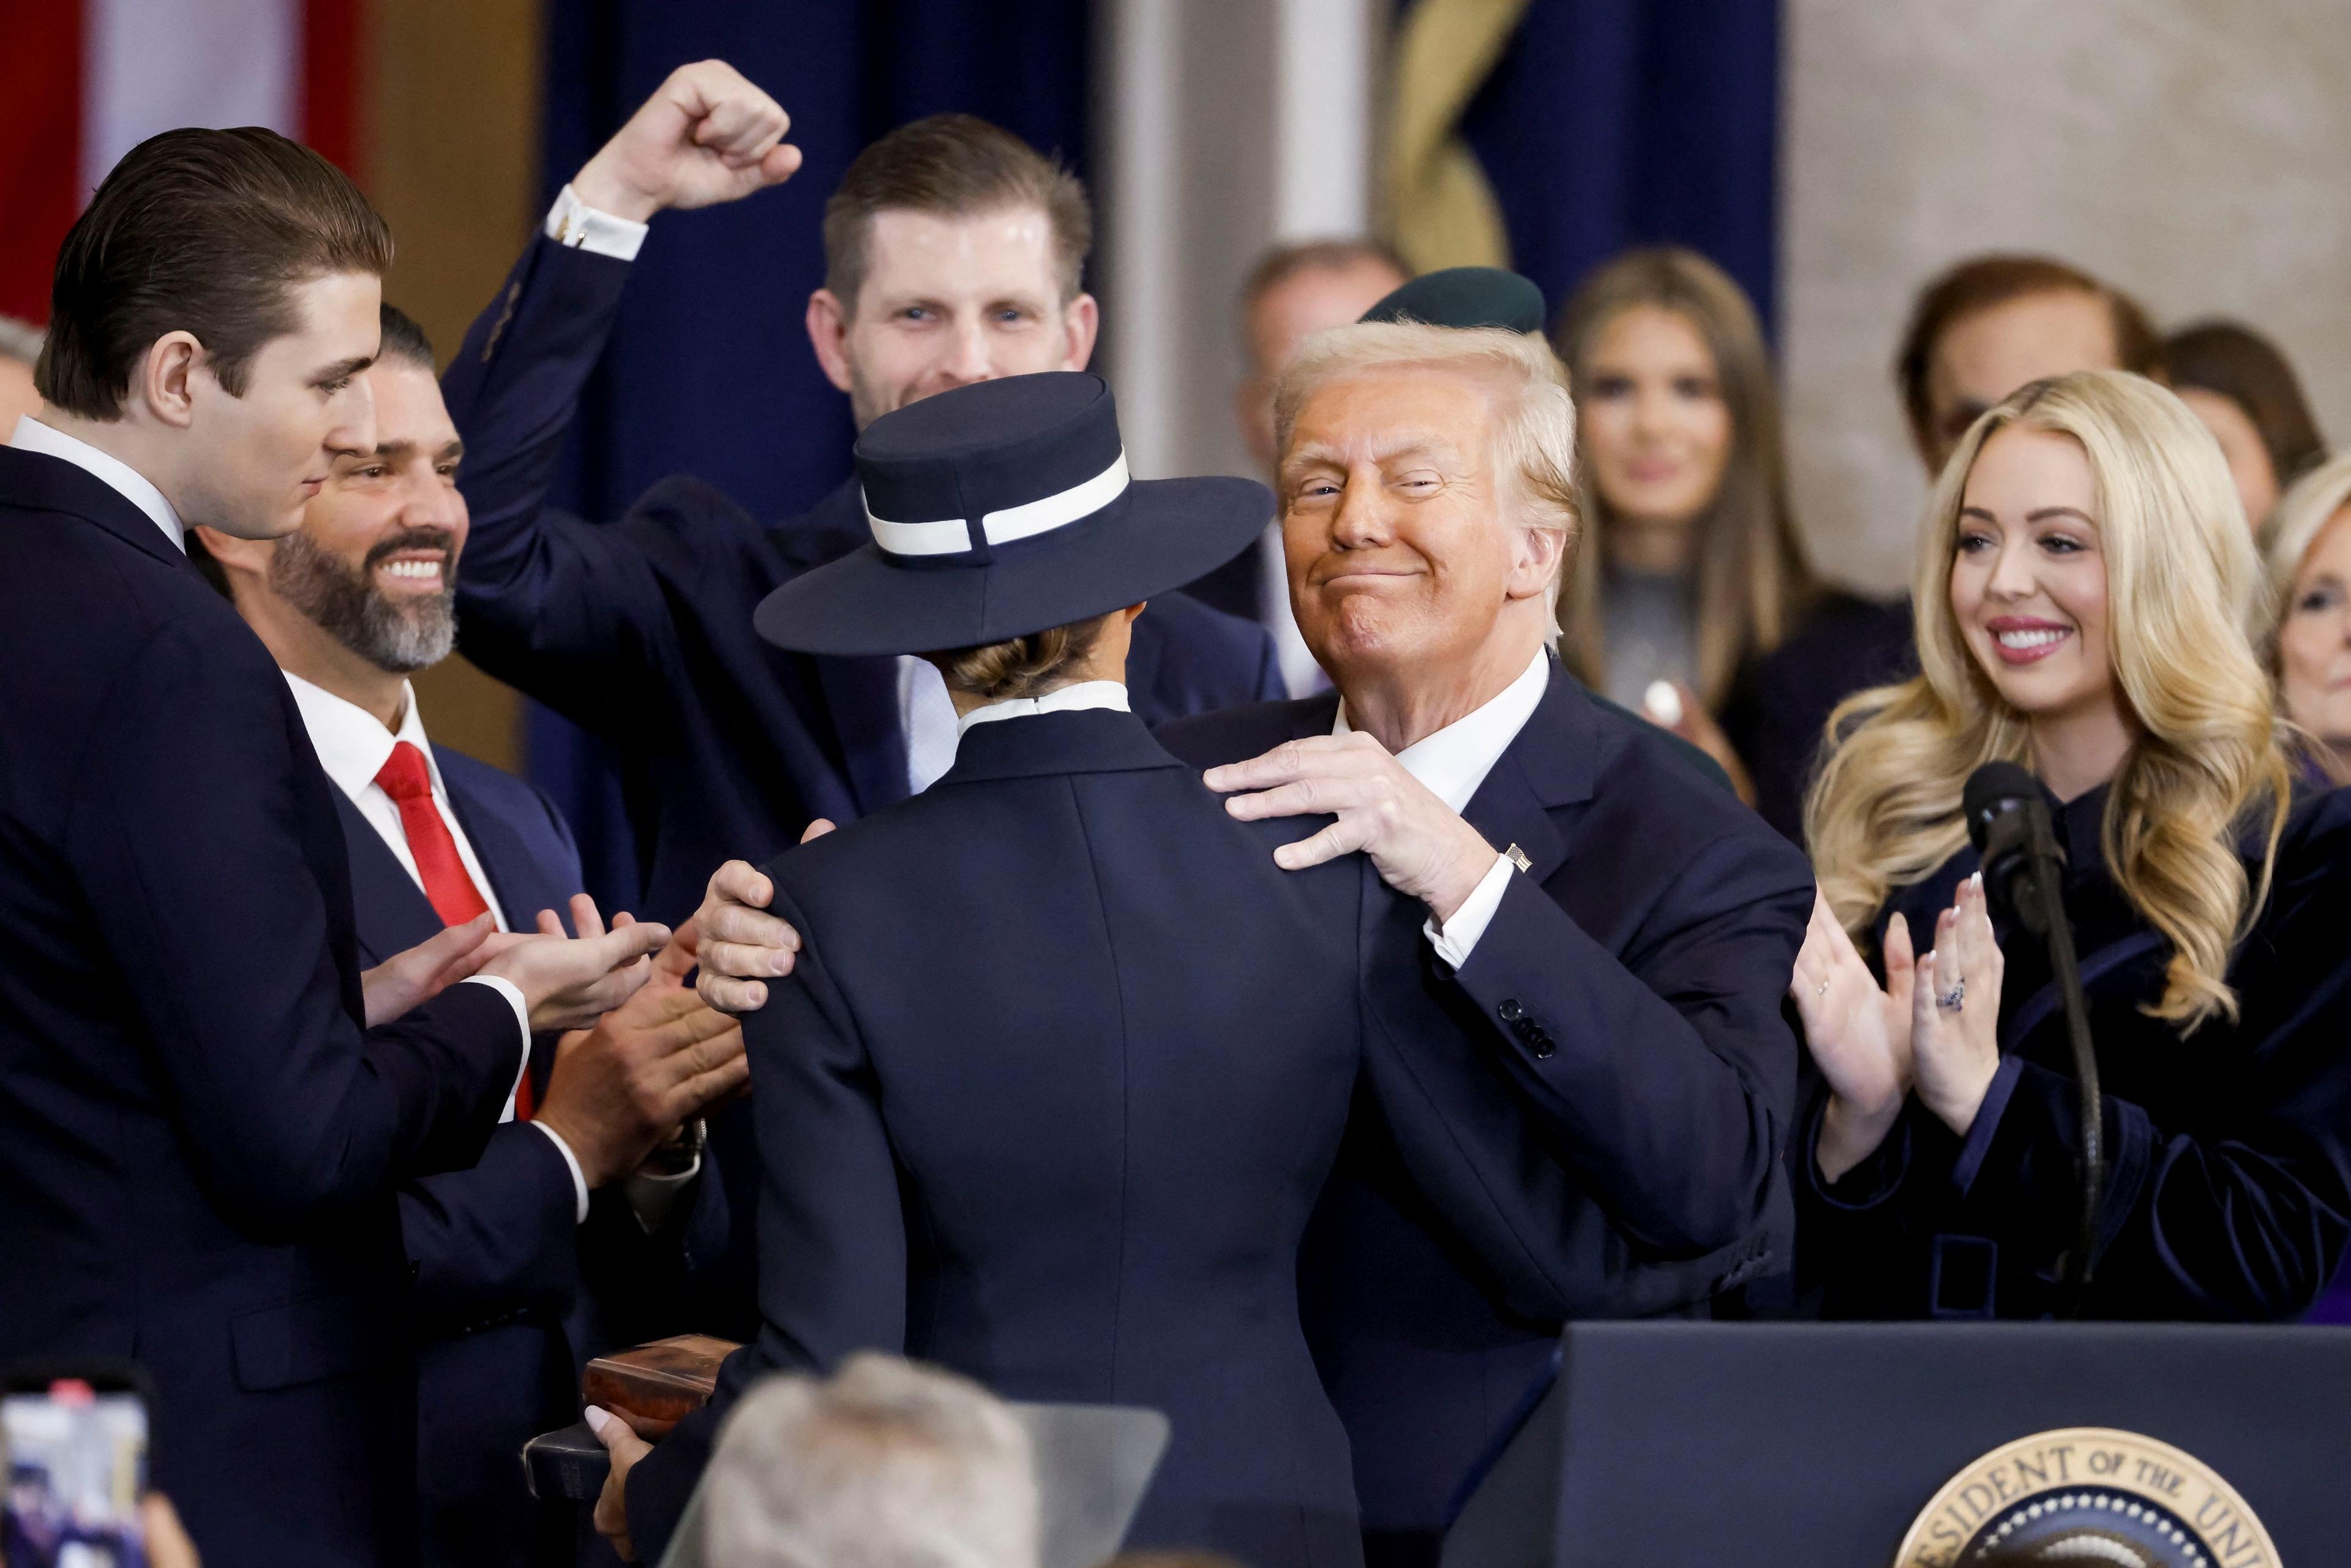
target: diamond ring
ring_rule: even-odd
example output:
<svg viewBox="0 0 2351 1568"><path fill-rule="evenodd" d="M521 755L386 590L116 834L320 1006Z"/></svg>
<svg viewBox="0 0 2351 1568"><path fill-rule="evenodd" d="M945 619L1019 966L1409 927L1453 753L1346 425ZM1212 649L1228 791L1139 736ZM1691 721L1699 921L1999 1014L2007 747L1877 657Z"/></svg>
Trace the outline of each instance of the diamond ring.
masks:
<svg viewBox="0 0 2351 1568"><path fill-rule="evenodd" d="M1954 981L1949 988L1936 997L1936 1004L1941 1010L1957 1012L1962 1009L1965 994L1965 982L1963 977Z"/></svg>

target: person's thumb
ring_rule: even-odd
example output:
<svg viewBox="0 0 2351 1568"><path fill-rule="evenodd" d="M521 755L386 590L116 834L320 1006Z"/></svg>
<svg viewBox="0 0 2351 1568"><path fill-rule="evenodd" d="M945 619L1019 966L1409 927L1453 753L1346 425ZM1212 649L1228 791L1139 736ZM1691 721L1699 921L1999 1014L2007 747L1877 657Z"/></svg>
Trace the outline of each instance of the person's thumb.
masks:
<svg viewBox="0 0 2351 1568"><path fill-rule="evenodd" d="M758 167L760 185L773 186L786 182L799 170L802 162L801 150L787 141L768 150L763 156Z"/></svg>
<svg viewBox="0 0 2351 1568"><path fill-rule="evenodd" d="M588 1406L583 1416L593 1433L613 1458L630 1463L650 1450L651 1445L639 1437L624 1419L599 1406Z"/></svg>

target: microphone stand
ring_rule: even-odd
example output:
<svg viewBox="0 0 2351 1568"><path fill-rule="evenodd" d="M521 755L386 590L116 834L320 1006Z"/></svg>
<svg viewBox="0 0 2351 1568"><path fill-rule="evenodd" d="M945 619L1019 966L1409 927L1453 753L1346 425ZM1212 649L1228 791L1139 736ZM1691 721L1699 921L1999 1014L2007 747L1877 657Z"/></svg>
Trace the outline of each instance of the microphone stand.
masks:
<svg viewBox="0 0 2351 1568"><path fill-rule="evenodd" d="M2021 922L2043 939L2065 1019L2079 1099L2081 1134L2078 1159L2080 1206L2075 1244L2064 1260L2058 1316L2078 1318L2090 1280L2105 1178L2100 1082L2074 942L2063 904L2059 868L2062 861L2046 812L2028 810L2016 813L2025 822L2025 865L2019 868L2028 880L2030 896L2014 900Z"/></svg>

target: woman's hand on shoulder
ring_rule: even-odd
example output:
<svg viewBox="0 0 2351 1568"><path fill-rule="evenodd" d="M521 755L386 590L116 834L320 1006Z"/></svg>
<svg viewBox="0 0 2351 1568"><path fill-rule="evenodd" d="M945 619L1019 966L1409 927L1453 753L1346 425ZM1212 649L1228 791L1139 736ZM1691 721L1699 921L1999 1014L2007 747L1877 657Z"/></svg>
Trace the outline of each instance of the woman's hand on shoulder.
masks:
<svg viewBox="0 0 2351 1568"><path fill-rule="evenodd" d="M1881 988L1823 897L1818 894L1790 988L1804 1029L1808 1047L1832 1091L1816 1155L1823 1176L1833 1184L1876 1149L1891 1129L1911 1088L1914 960L1906 921L1898 917L1890 922L1884 950L1886 986Z"/></svg>
<svg viewBox="0 0 2351 1568"><path fill-rule="evenodd" d="M1959 1137L1968 1135L1999 1066L1998 1021L2005 962L1991 928L1980 874L1961 883L1955 904L1938 917L1934 949L1917 961L1912 1020L1917 1090L1921 1103Z"/></svg>

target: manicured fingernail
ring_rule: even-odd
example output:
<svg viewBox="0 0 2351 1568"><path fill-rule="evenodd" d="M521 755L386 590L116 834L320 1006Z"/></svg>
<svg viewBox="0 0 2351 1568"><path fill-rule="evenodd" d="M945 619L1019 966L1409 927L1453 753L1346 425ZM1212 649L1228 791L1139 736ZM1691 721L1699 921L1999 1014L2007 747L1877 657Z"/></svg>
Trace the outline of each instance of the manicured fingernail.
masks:
<svg viewBox="0 0 2351 1568"><path fill-rule="evenodd" d="M588 1406L584 1412L584 1419L593 1432L601 1436L614 1417L599 1406Z"/></svg>

